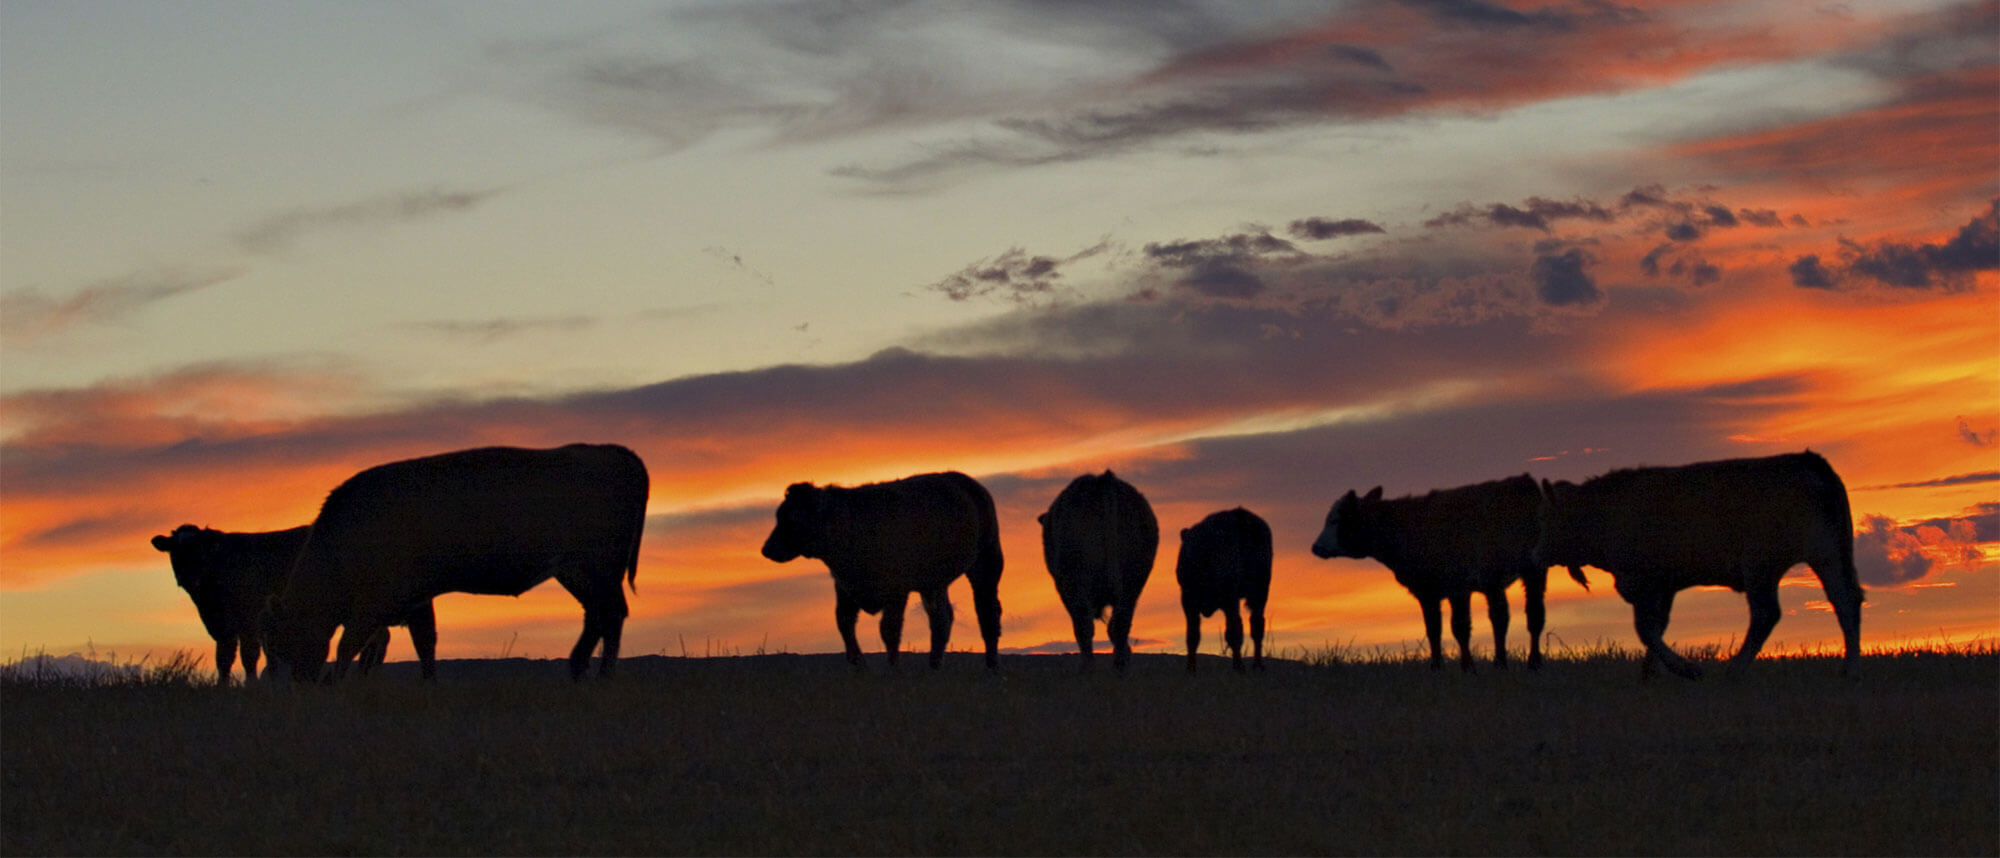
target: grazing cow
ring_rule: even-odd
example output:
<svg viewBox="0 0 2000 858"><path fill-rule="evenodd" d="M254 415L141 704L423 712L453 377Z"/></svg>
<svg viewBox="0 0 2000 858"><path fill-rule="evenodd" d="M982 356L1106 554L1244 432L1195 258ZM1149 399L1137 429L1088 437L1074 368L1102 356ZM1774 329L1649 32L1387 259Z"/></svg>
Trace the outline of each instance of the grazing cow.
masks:
<svg viewBox="0 0 2000 858"><path fill-rule="evenodd" d="M1510 619L1505 590L1516 580L1523 581L1530 643L1529 668L1540 668L1547 567L1533 559L1540 492L1532 477L1522 476L1385 501L1379 486L1363 497L1350 490L1331 507L1323 529L1310 550L1318 557L1375 558L1420 602L1434 671L1442 666L1440 601L1451 603L1451 629L1458 645L1462 670L1474 671L1474 661L1469 647L1471 632L1470 597L1475 591L1484 595L1495 642L1494 663L1503 670L1507 665L1506 634ZM1570 566L1571 577L1588 587L1579 566Z"/></svg>
<svg viewBox="0 0 2000 858"><path fill-rule="evenodd" d="M309 525L281 531L240 533L216 531L185 523L168 535L152 537L151 545L168 555L178 584L190 595L208 633L216 642L216 666L218 685L227 685L239 645L246 679L255 678L262 642L256 621L268 598L281 589L309 532ZM408 626L426 679L434 675L435 619L428 601L396 624ZM386 628L367 642L359 657L364 674L384 661L389 637Z"/></svg>
<svg viewBox="0 0 2000 858"><path fill-rule="evenodd" d="M324 503L287 584L265 614L267 648L274 664L285 662L295 680L319 678L334 627L345 626L333 677L338 678L368 636L416 607L449 592L516 596L553 577L584 606L584 630L570 656L571 676L581 678L600 639L604 643L598 674L609 677L615 665L627 606L620 583L633 587L650 483L642 460L623 446L581 444L543 450L497 447L461 451L391 463L364 470L333 490Z"/></svg>
<svg viewBox="0 0 2000 858"><path fill-rule="evenodd" d="M1595 566L1614 575L1617 593L1632 606L1637 634L1647 650L1641 676L1652 676L1656 663L1685 678L1700 677L1700 668L1671 650L1662 639L1677 591L1694 586L1726 586L1747 596L1751 620L1740 650L1729 660L1732 673L1752 661L1780 618L1779 581L1794 564L1806 563L1819 579L1844 635L1843 673L1852 675L1859 666L1862 591L1854 564L1852 519L1844 483L1824 458L1808 451L1778 456L1615 471L1579 484L1546 483L1536 563Z"/></svg>
<svg viewBox="0 0 2000 858"><path fill-rule="evenodd" d="M1122 673L1130 661L1129 633L1137 601L1154 565L1158 542L1157 520L1143 495L1108 470L1099 475L1085 474L1074 479L1055 499L1047 512L1039 516L1046 565L1071 620L1084 671L1093 666L1094 624L1109 610L1107 633L1114 647L1114 667Z"/></svg>
<svg viewBox="0 0 2000 858"><path fill-rule="evenodd" d="M1254 669L1263 670L1262 647L1273 556L1271 529L1263 519L1241 507L1209 515L1196 525L1182 530L1176 573L1187 630L1187 671L1195 673L1201 633L1201 619L1220 610L1226 613L1225 640L1231 651L1233 667L1239 672L1244 669L1242 654L1243 631L1238 602L1249 608Z"/></svg>
<svg viewBox="0 0 2000 858"><path fill-rule="evenodd" d="M880 632L891 668L896 665L908 595L917 592L928 616L931 635L930 667L940 667L954 617L947 588L962 575L971 585L989 670L997 670L1001 609L997 589L1004 565L994 504L988 491L974 479L959 472L942 472L855 487L791 485L776 512L776 522L760 553L781 564L801 556L824 561L834 581L836 623L843 640L847 661L858 669L865 663L854 631L859 612L881 615Z"/></svg>

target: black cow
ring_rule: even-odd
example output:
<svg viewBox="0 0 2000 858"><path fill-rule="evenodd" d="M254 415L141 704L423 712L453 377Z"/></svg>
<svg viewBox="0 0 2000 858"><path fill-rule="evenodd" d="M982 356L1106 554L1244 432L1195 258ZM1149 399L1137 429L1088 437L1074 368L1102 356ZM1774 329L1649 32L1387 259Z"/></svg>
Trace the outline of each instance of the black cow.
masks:
<svg viewBox="0 0 2000 858"><path fill-rule="evenodd" d="M152 537L151 545L168 555L178 584L190 595L209 635L216 641L216 667L218 684L227 686L239 646L246 679L255 678L262 642L257 620L268 599L282 588L309 533L309 525L273 532L226 532L183 524L170 534ZM408 625L425 677L434 675L435 649L435 618L429 601L395 624ZM390 638L386 627L370 639L358 657L364 674L383 661Z"/></svg>
<svg viewBox="0 0 2000 858"><path fill-rule="evenodd" d="M1507 667L1506 634L1510 615L1504 591L1516 580L1523 581L1530 643L1529 668L1540 668L1547 568L1532 557L1541 495L1534 479L1525 474L1517 477L1385 501L1379 486L1363 497L1350 490L1331 507L1322 532L1312 546L1313 554L1323 559L1336 557L1373 558L1386 565L1421 605L1434 670L1442 666L1440 602L1448 601L1452 607L1451 627L1460 651L1462 669L1472 672L1470 594L1483 593L1494 635L1496 667ZM1570 576L1587 587L1581 569L1571 565Z"/></svg>
<svg viewBox="0 0 2000 858"><path fill-rule="evenodd" d="M1647 652L1641 675L1652 676L1656 663L1685 678L1699 678L1702 670L1666 646L1663 636L1677 591L1698 585L1726 586L1747 596L1751 620L1740 650L1729 660L1732 673L1754 659L1782 614L1778 598L1779 581L1794 564L1807 563L1819 579L1844 635L1843 672L1852 675L1859 666L1862 591L1853 560L1853 523L1844 483L1824 457L1808 451L1796 454L1615 471L1576 485L1565 482L1546 484L1536 563L1595 566L1614 575L1617 591L1633 608L1636 631Z"/></svg>
<svg viewBox="0 0 2000 858"><path fill-rule="evenodd" d="M1114 667L1122 672L1130 661L1129 634L1137 601L1154 564L1158 543L1157 520L1143 495L1108 470L1099 475L1085 474L1074 479L1038 518L1042 528L1045 562L1072 623L1081 659L1081 669L1089 671L1093 660L1095 622L1109 612L1107 633L1114 647Z"/></svg>
<svg viewBox="0 0 2000 858"><path fill-rule="evenodd" d="M344 626L334 677L340 676L366 640L380 629L445 592L517 596L553 576L585 607L584 630L569 659L572 677L581 677L601 639L600 676L613 674L627 607L621 584L633 587L650 485L643 461L624 446L576 444L554 449L480 448L390 463L364 470L333 490L321 508L287 585L265 613L266 644L275 669L282 660L295 680L316 680L323 670L333 629Z"/></svg>
<svg viewBox="0 0 2000 858"><path fill-rule="evenodd" d="M954 619L947 588L962 575L969 580L985 648L987 669L997 671L1001 610L997 589L1004 565L994 504L988 491L971 477L957 472L942 472L850 488L799 483L790 486L776 512L776 523L761 550L764 557L781 564L801 556L824 561L833 579L836 596L835 614L849 663L859 668L864 662L854 629L859 613L881 614L880 631L892 669L897 661L908 594L917 592L928 616L931 634L930 667L940 667Z"/></svg>
<svg viewBox="0 0 2000 858"><path fill-rule="evenodd" d="M1209 515L1193 527L1182 530L1176 570L1187 633L1187 671L1196 672L1202 618L1222 610L1226 620L1225 637L1235 670L1243 671L1243 626L1238 603L1248 607L1254 669L1261 671L1266 606L1271 579L1273 555L1272 533L1267 523L1258 516L1241 507Z"/></svg>

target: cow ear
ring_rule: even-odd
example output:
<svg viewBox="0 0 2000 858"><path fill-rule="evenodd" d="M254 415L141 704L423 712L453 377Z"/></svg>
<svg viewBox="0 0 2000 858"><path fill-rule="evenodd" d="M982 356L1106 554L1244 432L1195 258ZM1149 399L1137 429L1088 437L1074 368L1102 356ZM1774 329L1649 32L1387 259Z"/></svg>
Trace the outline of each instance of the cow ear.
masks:
<svg viewBox="0 0 2000 858"><path fill-rule="evenodd" d="M1047 513L1042 513L1037 516L1037 523L1046 526L1048 516Z"/></svg>
<svg viewBox="0 0 2000 858"><path fill-rule="evenodd" d="M1379 485L1371 490L1364 499L1370 502L1379 501L1383 494L1383 487Z"/></svg>
<svg viewBox="0 0 2000 858"><path fill-rule="evenodd" d="M1191 535L1192 528L1184 528L1180 531L1183 542Z"/></svg>
<svg viewBox="0 0 2000 858"><path fill-rule="evenodd" d="M150 540L153 547L160 552L170 552L172 548L172 538L168 536L156 535Z"/></svg>

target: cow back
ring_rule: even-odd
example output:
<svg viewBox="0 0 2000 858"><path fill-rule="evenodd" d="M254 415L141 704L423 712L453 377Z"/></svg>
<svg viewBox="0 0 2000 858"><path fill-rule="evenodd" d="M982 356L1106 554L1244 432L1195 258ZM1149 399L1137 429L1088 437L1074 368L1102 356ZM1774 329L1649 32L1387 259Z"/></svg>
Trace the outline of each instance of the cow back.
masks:
<svg viewBox="0 0 2000 858"><path fill-rule="evenodd" d="M1525 475L1380 502L1371 518L1374 555L1392 569L1399 581L1412 590L1441 596L1456 592L1504 587L1533 567L1532 552L1537 535L1537 512L1541 496L1532 478Z"/></svg>
<svg viewBox="0 0 2000 858"><path fill-rule="evenodd" d="M1042 520L1045 562L1066 604L1102 608L1136 598L1150 574L1158 548L1158 523L1146 499L1133 487L1108 471L1101 474L1077 476L1056 498Z"/></svg>
<svg viewBox="0 0 2000 858"><path fill-rule="evenodd" d="M1264 520L1245 509L1237 508L1212 514L1184 532L1176 567L1176 579L1181 588L1184 607L1205 613L1225 607L1240 599L1260 605L1268 595L1273 555L1271 530Z"/></svg>
<svg viewBox="0 0 2000 858"><path fill-rule="evenodd" d="M818 526L823 529L823 559L836 581L871 611L891 597L946 585L970 570L989 546L998 546L997 519L990 493L974 479L959 472L940 472L854 487L826 486Z"/></svg>

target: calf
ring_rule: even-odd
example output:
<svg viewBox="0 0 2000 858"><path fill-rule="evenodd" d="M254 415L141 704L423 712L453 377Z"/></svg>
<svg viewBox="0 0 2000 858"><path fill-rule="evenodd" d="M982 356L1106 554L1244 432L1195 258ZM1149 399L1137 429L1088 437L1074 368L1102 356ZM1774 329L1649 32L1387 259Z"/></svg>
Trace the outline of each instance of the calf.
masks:
<svg viewBox="0 0 2000 858"><path fill-rule="evenodd" d="M190 595L209 635L216 641L216 668L218 685L228 685L236 656L240 648L246 681L256 676L262 641L257 619L268 599L282 588L309 533L309 525L273 532L225 532L184 524L167 535L152 537L152 546L168 555L178 585ZM408 626L426 679L434 675L435 617L428 601L395 624ZM383 662L389 639L387 628L370 638L359 656L364 673Z"/></svg>
<svg viewBox="0 0 2000 858"><path fill-rule="evenodd" d="M1538 669L1542 663L1541 640L1545 619L1546 567L1533 558L1540 493L1534 480L1525 474L1512 478L1385 501L1379 486L1363 497L1350 490L1333 505L1311 552L1322 559L1337 557L1373 558L1381 562L1421 604L1433 670L1442 667L1440 602L1451 603L1451 626L1465 672L1475 669L1470 647L1470 595L1476 591L1484 596L1494 637L1496 667L1506 668L1508 657L1505 642L1510 615L1504 591L1516 580L1523 581L1530 643L1528 667ZM1580 568L1571 565L1570 576L1587 587Z"/></svg>
<svg viewBox="0 0 2000 858"><path fill-rule="evenodd" d="M940 667L953 621L948 586L962 575L970 582L985 648L987 669L997 670L1001 609L997 591L1004 564L994 504L988 491L970 476L946 471L850 488L799 483L790 486L776 512L776 522L761 551L764 557L780 564L802 556L824 561L833 579L836 597L835 614L848 662L859 669L864 663L854 629L860 612L881 614L880 632L891 668L896 666L908 594L918 592L928 617L931 636L930 667Z"/></svg>
<svg viewBox="0 0 2000 858"><path fill-rule="evenodd" d="M1253 667L1263 671L1262 652L1266 606L1271 578L1273 549L1271 529L1263 519L1241 507L1209 515L1196 525L1182 530L1176 573L1187 630L1187 671L1196 672L1202 618L1222 610L1226 619L1225 640L1231 652L1233 667L1239 672L1244 669L1242 654L1243 632L1239 603L1249 608L1250 634L1254 649Z"/></svg>

